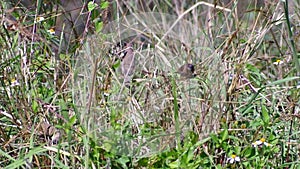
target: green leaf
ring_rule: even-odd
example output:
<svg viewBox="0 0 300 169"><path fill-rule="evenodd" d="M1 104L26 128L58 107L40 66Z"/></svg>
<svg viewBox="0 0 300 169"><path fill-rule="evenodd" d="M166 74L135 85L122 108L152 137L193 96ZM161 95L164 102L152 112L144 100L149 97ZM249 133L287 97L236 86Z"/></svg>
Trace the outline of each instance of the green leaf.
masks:
<svg viewBox="0 0 300 169"><path fill-rule="evenodd" d="M33 156L40 154L44 152L47 152L48 150L42 147L37 147L33 148L30 150L29 151L24 157L17 160L5 167L8 169L16 168L20 168L21 166L25 165L25 164L27 161L27 159Z"/></svg>
<svg viewBox="0 0 300 169"><path fill-rule="evenodd" d="M232 146L228 145L228 143L224 141L224 142L221 143L221 146L224 151L228 151L231 147Z"/></svg>
<svg viewBox="0 0 300 169"><path fill-rule="evenodd" d="M221 132L221 140L224 141L228 138L228 131L229 130L225 129Z"/></svg>
<svg viewBox="0 0 300 169"><path fill-rule="evenodd" d="M300 80L300 77L286 77L288 78L281 79L273 82L265 86L271 86L279 84L290 81L296 80Z"/></svg>
<svg viewBox="0 0 300 169"><path fill-rule="evenodd" d="M108 142L104 142L102 146L100 147L103 148L105 151L110 152L112 148L112 144L111 144Z"/></svg>
<svg viewBox="0 0 300 169"><path fill-rule="evenodd" d="M103 27L103 22L96 22L95 25L96 31L97 33L101 32L101 31Z"/></svg>
<svg viewBox="0 0 300 169"><path fill-rule="evenodd" d="M244 39L239 39L240 43L246 43L248 41Z"/></svg>
<svg viewBox="0 0 300 169"><path fill-rule="evenodd" d="M265 105L262 105L261 109L262 113L262 119L265 124L269 124L270 119L268 111Z"/></svg>
<svg viewBox="0 0 300 169"><path fill-rule="evenodd" d="M15 159L6 152L1 149L0 150L0 154L3 160L5 159L6 160L16 161L16 159Z"/></svg>
<svg viewBox="0 0 300 169"><path fill-rule="evenodd" d="M216 134L212 133L211 135L210 133L210 136L213 142L215 143L219 143L219 139Z"/></svg>
<svg viewBox="0 0 300 169"><path fill-rule="evenodd" d="M240 154L241 152L241 147L240 146L236 146L235 148L234 146L234 150L235 154Z"/></svg>
<svg viewBox="0 0 300 169"><path fill-rule="evenodd" d="M189 149L188 153L187 154L186 164L188 164L193 158L194 157L194 153L193 149Z"/></svg>
<svg viewBox="0 0 300 169"><path fill-rule="evenodd" d="M105 1L101 3L101 9L105 9L109 6L109 2Z"/></svg>
<svg viewBox="0 0 300 169"><path fill-rule="evenodd" d="M94 10L94 9L99 5L93 2L91 0L88 4L88 11L90 12Z"/></svg>
<svg viewBox="0 0 300 169"><path fill-rule="evenodd" d="M251 147L247 147L247 148L243 150L243 156L248 158L254 155L254 151L253 153L254 149Z"/></svg>
<svg viewBox="0 0 300 169"><path fill-rule="evenodd" d="M72 126L75 124L76 120L76 115L74 115L70 118L69 123L69 125Z"/></svg>
<svg viewBox="0 0 300 169"><path fill-rule="evenodd" d="M128 168L126 164L126 163L130 161L128 157L124 156L122 157L117 160L116 161L120 164L121 164L123 168Z"/></svg>
<svg viewBox="0 0 300 169"><path fill-rule="evenodd" d="M249 64L247 64L246 67L248 70L249 71L255 73L257 75L259 75L260 72L258 68L253 65Z"/></svg>
<svg viewBox="0 0 300 169"><path fill-rule="evenodd" d="M177 160L168 164L169 167L172 168L179 168L180 166L180 162L177 158Z"/></svg>
<svg viewBox="0 0 300 169"><path fill-rule="evenodd" d="M199 141L194 145L195 147L198 146L202 145L207 142L211 140L211 137L208 137Z"/></svg>
<svg viewBox="0 0 300 169"><path fill-rule="evenodd" d="M121 63L120 60L117 60L117 61L112 67L115 69L119 68Z"/></svg>
<svg viewBox="0 0 300 169"><path fill-rule="evenodd" d="M32 108L33 112L36 112L34 113L38 112L39 105L38 105L37 101L33 100L32 104Z"/></svg>

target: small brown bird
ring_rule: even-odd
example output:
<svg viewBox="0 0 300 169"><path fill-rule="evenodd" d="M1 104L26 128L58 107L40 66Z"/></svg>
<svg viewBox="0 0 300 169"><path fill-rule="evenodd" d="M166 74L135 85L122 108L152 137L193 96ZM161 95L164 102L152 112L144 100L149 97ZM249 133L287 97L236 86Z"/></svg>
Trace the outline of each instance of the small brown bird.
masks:
<svg viewBox="0 0 300 169"><path fill-rule="evenodd" d="M178 70L177 72L179 73L181 77L187 79L195 77L195 72L194 74L195 69L193 64L191 64L187 63L187 64L182 65Z"/></svg>
<svg viewBox="0 0 300 169"><path fill-rule="evenodd" d="M121 63L121 67L122 73L124 77L124 82L127 86L131 81L133 73L134 75L135 65L135 61L133 48L131 43L130 43L126 45L124 50L125 52L125 56L122 57Z"/></svg>

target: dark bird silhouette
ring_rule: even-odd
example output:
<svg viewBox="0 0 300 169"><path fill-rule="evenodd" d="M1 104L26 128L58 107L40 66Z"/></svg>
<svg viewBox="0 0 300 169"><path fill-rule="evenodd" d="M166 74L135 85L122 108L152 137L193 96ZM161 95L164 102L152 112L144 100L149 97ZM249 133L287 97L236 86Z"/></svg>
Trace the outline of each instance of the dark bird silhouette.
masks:
<svg viewBox="0 0 300 169"><path fill-rule="evenodd" d="M193 64L188 64L190 63L186 64L185 64L180 67L177 72L179 73L181 77L187 79L195 77L195 69Z"/></svg>

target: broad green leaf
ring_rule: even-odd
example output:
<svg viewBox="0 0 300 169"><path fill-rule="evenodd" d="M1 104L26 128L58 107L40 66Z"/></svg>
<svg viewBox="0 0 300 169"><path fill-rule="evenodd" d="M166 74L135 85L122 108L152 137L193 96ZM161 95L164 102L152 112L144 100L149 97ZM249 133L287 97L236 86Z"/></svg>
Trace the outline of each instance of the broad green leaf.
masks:
<svg viewBox="0 0 300 169"><path fill-rule="evenodd" d="M74 125L77 119L76 120L76 115L74 115L70 118L69 123L69 125L72 126Z"/></svg>
<svg viewBox="0 0 300 169"><path fill-rule="evenodd" d="M193 149L189 149L188 153L187 154L186 164L188 164L193 158L194 157L194 153Z"/></svg>
<svg viewBox="0 0 300 169"><path fill-rule="evenodd" d="M172 168L179 168L180 166L180 162L177 158L177 160L168 164L169 167Z"/></svg>
<svg viewBox="0 0 300 169"><path fill-rule="evenodd" d="M93 2L91 0L88 4L88 11L90 12L94 10L94 9L99 5Z"/></svg>
<svg viewBox="0 0 300 169"><path fill-rule="evenodd" d="M103 26L103 22L96 22L95 25L97 34L98 33L101 31L102 31Z"/></svg>
<svg viewBox="0 0 300 169"><path fill-rule="evenodd" d="M221 132L221 140L224 141L228 138L228 131L229 130L225 129Z"/></svg>
<svg viewBox="0 0 300 169"><path fill-rule="evenodd" d="M262 113L262 120L263 120L265 124L269 124L270 119L268 111L265 105L262 105L261 109Z"/></svg>
<svg viewBox="0 0 300 169"><path fill-rule="evenodd" d="M101 3L101 9L105 9L109 6L109 2L105 1Z"/></svg>
<svg viewBox="0 0 300 169"><path fill-rule="evenodd" d="M130 161L128 157L124 156L122 157L117 160L116 161L120 164L121 164L123 168L128 168L126 164L126 163Z"/></svg>
<svg viewBox="0 0 300 169"><path fill-rule="evenodd" d="M119 68L121 63L120 60L116 60L118 61L113 65L114 70L115 69Z"/></svg>
<svg viewBox="0 0 300 169"><path fill-rule="evenodd" d="M247 148L243 150L243 156L248 158L254 155L254 151L253 153L254 149L251 147L247 147Z"/></svg>

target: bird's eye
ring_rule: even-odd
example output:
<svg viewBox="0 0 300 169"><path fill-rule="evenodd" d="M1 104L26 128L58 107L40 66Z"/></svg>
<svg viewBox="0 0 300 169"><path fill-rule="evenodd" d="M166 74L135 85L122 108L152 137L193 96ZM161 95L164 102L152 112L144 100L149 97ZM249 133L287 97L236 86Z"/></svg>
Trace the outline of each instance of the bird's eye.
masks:
<svg viewBox="0 0 300 169"><path fill-rule="evenodd" d="M188 67L190 71L194 72L194 65L190 64L188 64Z"/></svg>
<svg viewBox="0 0 300 169"><path fill-rule="evenodd" d="M124 51L119 53L119 58L122 59L124 58L127 53L127 51Z"/></svg>

